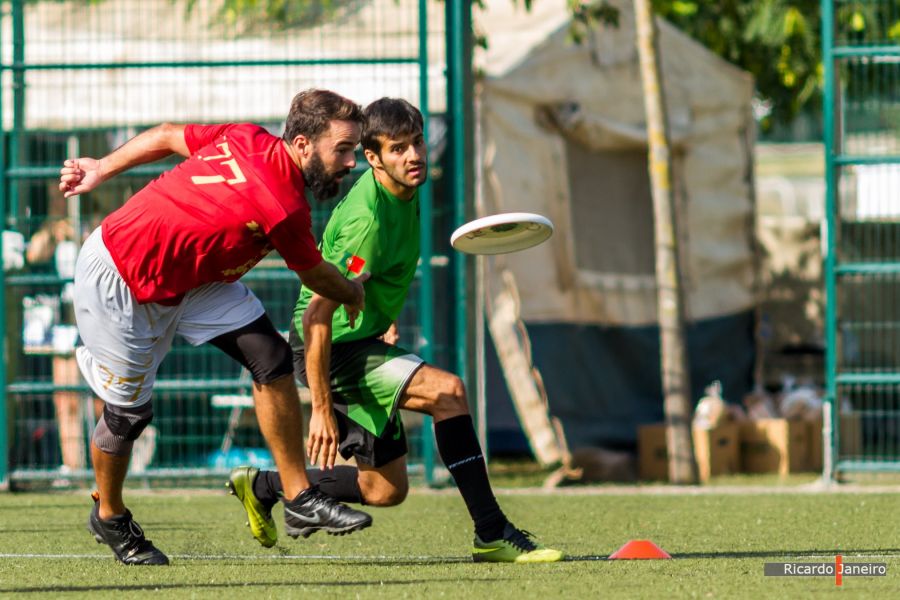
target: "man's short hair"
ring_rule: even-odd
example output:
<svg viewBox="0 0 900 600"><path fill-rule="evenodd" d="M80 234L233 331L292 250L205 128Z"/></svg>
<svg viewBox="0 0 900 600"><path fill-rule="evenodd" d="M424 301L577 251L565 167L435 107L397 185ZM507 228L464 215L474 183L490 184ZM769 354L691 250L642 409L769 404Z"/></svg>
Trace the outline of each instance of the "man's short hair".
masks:
<svg viewBox="0 0 900 600"><path fill-rule="evenodd" d="M381 148L379 138L383 136L390 139L395 139L406 136L421 133L423 129L423 117L420 111L404 99L386 97L374 101L365 108L364 112L366 120L364 125L361 143L364 149L379 153Z"/></svg>
<svg viewBox="0 0 900 600"><path fill-rule="evenodd" d="M329 129L330 122L336 120L356 122L363 126L365 119L361 106L346 98L332 91L317 89L309 89L299 93L293 98L287 119L283 139L290 143L297 135L304 135L313 142Z"/></svg>

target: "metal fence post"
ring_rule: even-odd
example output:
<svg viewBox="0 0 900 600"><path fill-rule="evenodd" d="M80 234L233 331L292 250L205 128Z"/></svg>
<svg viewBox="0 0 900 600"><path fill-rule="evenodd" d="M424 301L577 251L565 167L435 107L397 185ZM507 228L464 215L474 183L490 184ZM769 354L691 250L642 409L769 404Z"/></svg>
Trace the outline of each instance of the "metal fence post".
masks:
<svg viewBox="0 0 900 600"><path fill-rule="evenodd" d="M4 270L2 266L3 256L2 243L0 243L0 365L0 418L0 491L8 490L9 445L10 441L8 436L9 416L7 409L7 370L6 283ZM5 230L6 221L5 217L6 205L6 183L4 174L6 169L6 153L0 150L0 216L2 216L3 230ZM5 143L5 135L0 135L0 147ZM3 113L0 107L0 122L2 122Z"/></svg>
<svg viewBox="0 0 900 600"><path fill-rule="evenodd" d="M472 164L466 160L473 156L473 140L470 134L473 102L471 54L471 0L448 0L446 5L447 59L447 107L450 124L449 134L450 148L449 167L451 184L450 188L454 211L454 227L458 227L471 218L471 212L473 193L471 172ZM452 258L456 306L455 324L456 370L469 390L472 383L470 373L473 363L470 356L470 333L474 330L470 326L471 303L470 290L471 271L468 258L460 253L454 253Z"/></svg>
<svg viewBox="0 0 900 600"><path fill-rule="evenodd" d="M6 386L7 380L7 340L6 321L7 317L6 304L6 291L5 270L3 266L3 245L0 241L0 365L0 426L0 490L8 489L9 440L7 434L8 429L7 396ZM0 226L0 232L5 231L7 226L6 211L6 196L7 192L6 171L6 138L4 124L3 99L2 89L0 92ZM2 52L0 52L0 82L6 67L2 63ZM2 36L2 15L0 15L0 36ZM2 48L2 37L0 37L0 48Z"/></svg>
<svg viewBox="0 0 900 600"><path fill-rule="evenodd" d="M434 357L434 310L433 277L431 260L433 253L432 185L429 177L419 191L421 265L419 295L419 314L421 331L419 351L426 362L433 363ZM419 89L420 107L424 120L423 124L426 143L429 139L430 112L429 108L427 0L419 0L419 13L418 17L419 31ZM423 420L420 439L424 477L427 484L431 484L434 479L434 444L431 417L425 416Z"/></svg>
<svg viewBox="0 0 900 600"><path fill-rule="evenodd" d="M835 303L836 295L835 272L835 212L836 208L834 172L834 106L835 100L834 75L834 62L832 54L834 30L833 0L822 0L822 57L824 68L824 145L825 171L825 225L823 250L826 299L825 304L825 350L826 392L825 401L828 405L822 416L830 421L824 430L834 432L823 441L823 479L831 484L835 478L835 460L837 432L836 428L839 422L839 410L836 410L836 310Z"/></svg>
<svg viewBox="0 0 900 600"><path fill-rule="evenodd" d="M896 428L900 416L900 373L896 351L900 321L896 300L900 284L900 212L897 207L895 178L900 171L900 147L895 118L900 81L900 47L893 32L899 21L895 2L875 1L864 4L822 0L822 49L825 79L824 99L826 198L824 249L827 408L831 433L825 447L831 451L823 463L825 481L833 481L842 472L900 472L900 434Z"/></svg>

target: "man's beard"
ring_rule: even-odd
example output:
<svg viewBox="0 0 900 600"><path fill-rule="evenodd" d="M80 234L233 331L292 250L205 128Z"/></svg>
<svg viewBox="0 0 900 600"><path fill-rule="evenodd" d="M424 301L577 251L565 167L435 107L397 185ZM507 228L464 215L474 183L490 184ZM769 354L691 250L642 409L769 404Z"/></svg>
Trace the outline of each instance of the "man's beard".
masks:
<svg viewBox="0 0 900 600"><path fill-rule="evenodd" d="M324 164L318 152L314 152L311 157L306 167L303 171L306 184L315 198L319 201L327 200L337 195L340 187L340 183L337 179L349 173L349 169L344 169L334 174L328 174Z"/></svg>

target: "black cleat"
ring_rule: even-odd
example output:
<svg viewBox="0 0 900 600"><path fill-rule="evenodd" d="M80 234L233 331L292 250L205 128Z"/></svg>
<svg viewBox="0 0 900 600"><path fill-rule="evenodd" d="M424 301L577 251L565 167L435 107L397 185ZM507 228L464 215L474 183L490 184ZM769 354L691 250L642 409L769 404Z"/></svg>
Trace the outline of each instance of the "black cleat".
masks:
<svg viewBox="0 0 900 600"><path fill-rule="evenodd" d="M285 502L284 508L286 529L286 534L295 539L299 536L308 537L317 531L323 530L332 535L343 535L369 527L372 523L372 517L366 513L351 508L322 493L316 485L302 492L290 502Z"/></svg>
<svg viewBox="0 0 900 600"><path fill-rule="evenodd" d="M118 560L127 565L168 565L169 561L166 555L154 546L151 541L146 539L140 525L134 520L130 511L126 509L125 514L104 520L99 517L99 501L95 500L95 504L91 512L87 525L89 532L92 533L98 543L103 543L109 546Z"/></svg>

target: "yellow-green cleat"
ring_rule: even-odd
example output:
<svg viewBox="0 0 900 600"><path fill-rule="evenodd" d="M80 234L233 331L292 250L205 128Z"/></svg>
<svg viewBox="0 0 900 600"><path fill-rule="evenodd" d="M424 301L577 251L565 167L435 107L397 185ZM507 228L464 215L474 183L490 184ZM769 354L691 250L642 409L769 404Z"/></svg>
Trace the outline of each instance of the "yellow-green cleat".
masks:
<svg viewBox="0 0 900 600"><path fill-rule="evenodd" d="M254 483L259 473L259 468L246 467L237 467L232 470L226 488L241 501L248 517L248 524L255 539L264 547L273 547L277 541L277 529L271 513L271 508L266 508L255 495L253 488Z"/></svg>
<svg viewBox="0 0 900 600"><path fill-rule="evenodd" d="M534 539L532 534L526 531L517 529L511 524L507 523L504 529L503 537L494 541L484 542L476 535L472 552L473 560L477 562L543 563L561 561L564 556L563 552L545 547Z"/></svg>

